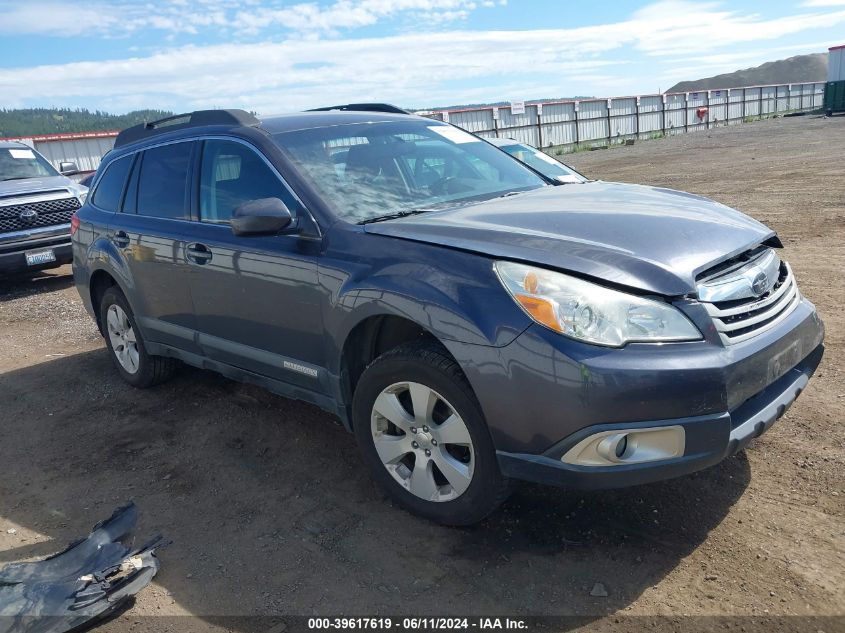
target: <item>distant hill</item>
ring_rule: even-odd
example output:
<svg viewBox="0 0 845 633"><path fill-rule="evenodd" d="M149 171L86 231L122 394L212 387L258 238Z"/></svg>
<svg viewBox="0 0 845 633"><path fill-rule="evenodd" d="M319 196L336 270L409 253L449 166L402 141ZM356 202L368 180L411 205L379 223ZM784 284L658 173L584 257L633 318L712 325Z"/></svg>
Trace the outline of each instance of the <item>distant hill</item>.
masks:
<svg viewBox="0 0 845 633"><path fill-rule="evenodd" d="M827 73L827 53L800 55L781 60L765 63L759 66L706 78L690 81L683 81L671 87L667 92L687 92L758 85L782 84L826 81Z"/></svg>
<svg viewBox="0 0 845 633"><path fill-rule="evenodd" d="M171 112L155 110L140 110L121 115L116 115L98 111L91 112L85 109L70 109L39 108L35 109L0 109L0 138L65 133L119 130L140 123L170 116Z"/></svg>

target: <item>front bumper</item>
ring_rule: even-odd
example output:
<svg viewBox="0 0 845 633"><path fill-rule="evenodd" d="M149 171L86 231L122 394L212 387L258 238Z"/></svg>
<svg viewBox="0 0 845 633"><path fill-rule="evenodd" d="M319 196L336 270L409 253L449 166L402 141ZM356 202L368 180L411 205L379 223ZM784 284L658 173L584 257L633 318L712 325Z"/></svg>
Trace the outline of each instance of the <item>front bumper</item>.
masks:
<svg viewBox="0 0 845 633"><path fill-rule="evenodd" d="M812 304L804 299L780 324L748 340L726 346L710 337L703 341L665 344L631 344L619 350L583 344L533 324L506 347L488 348L452 344L447 346L461 365L481 405L504 473L516 478L587 487L614 487L673 477L712 465L738 449L764 430L789 406L816 368L823 353L824 327ZM647 428L671 425L682 425L687 436L682 455L657 461L606 466L573 466L559 461L567 448L599 430Z"/></svg>
<svg viewBox="0 0 845 633"><path fill-rule="evenodd" d="M643 484L687 474L715 464L745 447L751 440L763 434L786 412L803 390L821 361L824 349L821 343L807 357L760 393L728 413L658 421L597 425L585 428L560 442L541 455L498 452L498 461L503 474L513 478L553 485L586 489L615 488ZM581 466L564 463L560 459L568 450L584 438L603 431L658 427L663 426L682 426L685 432L686 444L684 455L676 458L654 462L608 466Z"/></svg>
<svg viewBox="0 0 845 633"><path fill-rule="evenodd" d="M32 230L10 233L0 235L0 274L6 275L15 273L53 268L72 262L72 251L69 223ZM25 253L31 251L52 249L57 261L32 266L27 264Z"/></svg>

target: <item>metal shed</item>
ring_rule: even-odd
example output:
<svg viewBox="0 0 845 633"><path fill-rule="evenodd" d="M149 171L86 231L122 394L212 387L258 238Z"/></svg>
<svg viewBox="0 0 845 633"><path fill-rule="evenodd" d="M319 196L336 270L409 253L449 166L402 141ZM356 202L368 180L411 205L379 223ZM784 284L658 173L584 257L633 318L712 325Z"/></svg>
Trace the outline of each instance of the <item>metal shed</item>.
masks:
<svg viewBox="0 0 845 633"><path fill-rule="evenodd" d="M825 87L824 104L824 110L829 115L835 112L840 112L845 111L845 45L841 45L829 48L828 65L828 81Z"/></svg>

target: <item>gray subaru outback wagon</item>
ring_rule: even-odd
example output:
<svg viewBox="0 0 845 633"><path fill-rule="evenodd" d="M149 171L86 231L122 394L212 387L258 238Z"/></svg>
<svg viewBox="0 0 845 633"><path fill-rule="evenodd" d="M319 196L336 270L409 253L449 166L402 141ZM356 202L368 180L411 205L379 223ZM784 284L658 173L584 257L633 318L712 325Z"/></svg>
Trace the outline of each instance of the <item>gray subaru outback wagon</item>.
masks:
<svg viewBox="0 0 845 633"><path fill-rule="evenodd" d="M656 187L589 181L557 185L487 142L460 129L380 104L362 104L261 119L238 110L200 111L124 130L97 172L91 194L72 222L74 278L84 303L98 324L118 373L135 387L149 387L170 377L178 360L316 404L336 416L356 435L364 460L376 479L399 505L447 525L477 522L498 507L518 479L582 488L628 486L674 477L710 466L742 449L779 419L806 386L823 355L823 326L813 305L801 295L776 233L741 213L703 197Z"/></svg>

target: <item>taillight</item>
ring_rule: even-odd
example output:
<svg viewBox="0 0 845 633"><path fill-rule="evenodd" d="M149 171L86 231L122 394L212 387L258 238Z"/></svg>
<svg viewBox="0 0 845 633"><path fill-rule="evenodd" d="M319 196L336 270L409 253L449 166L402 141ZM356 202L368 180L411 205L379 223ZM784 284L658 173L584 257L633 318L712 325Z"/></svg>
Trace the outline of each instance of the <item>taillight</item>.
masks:
<svg viewBox="0 0 845 633"><path fill-rule="evenodd" d="M70 235L73 236L79 228L80 224L80 221L76 213L73 213L70 219Z"/></svg>

